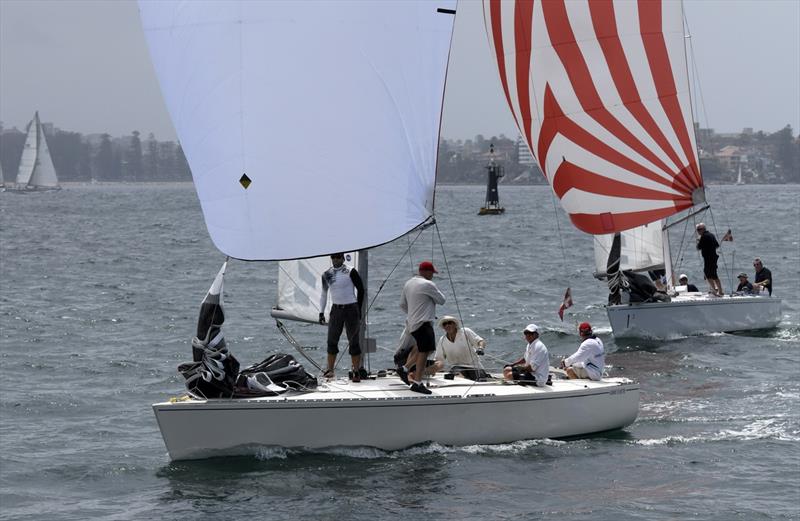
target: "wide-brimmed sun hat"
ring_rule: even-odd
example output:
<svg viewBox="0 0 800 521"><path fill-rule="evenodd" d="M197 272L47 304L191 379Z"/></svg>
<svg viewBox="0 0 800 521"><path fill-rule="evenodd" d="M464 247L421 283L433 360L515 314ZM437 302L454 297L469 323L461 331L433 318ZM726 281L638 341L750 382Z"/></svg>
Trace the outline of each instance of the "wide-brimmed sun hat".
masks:
<svg viewBox="0 0 800 521"><path fill-rule="evenodd" d="M443 328L445 323L448 322L453 322L455 323L457 328L460 327L460 323L458 319L456 317L448 315L445 315L440 318L438 322L438 327Z"/></svg>

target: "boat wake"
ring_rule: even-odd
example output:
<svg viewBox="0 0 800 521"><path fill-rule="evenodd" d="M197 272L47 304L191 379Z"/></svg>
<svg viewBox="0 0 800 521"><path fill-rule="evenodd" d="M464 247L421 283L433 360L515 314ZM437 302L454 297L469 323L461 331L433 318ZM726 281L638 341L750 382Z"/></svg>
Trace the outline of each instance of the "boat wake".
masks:
<svg viewBox="0 0 800 521"><path fill-rule="evenodd" d="M404 459L410 456L452 454L460 453L474 455L510 455L522 453L533 447L542 446L560 446L569 442L549 439L537 439L535 440L525 440L502 444L459 446L449 446L437 443L429 443L395 451L389 451L371 447L333 447L322 449L291 449L280 447L261 447L256 452L256 458L263 461L272 460L284 460L293 456L310 455L325 455L358 459Z"/></svg>
<svg viewBox="0 0 800 521"><path fill-rule="evenodd" d="M714 432L701 432L691 435L673 435L660 438L644 439L639 439L631 442L632 444L645 446L676 445L725 441L736 441L769 440L791 442L800 441L800 430L794 427L785 418L769 418L754 421L737 429L724 429Z"/></svg>

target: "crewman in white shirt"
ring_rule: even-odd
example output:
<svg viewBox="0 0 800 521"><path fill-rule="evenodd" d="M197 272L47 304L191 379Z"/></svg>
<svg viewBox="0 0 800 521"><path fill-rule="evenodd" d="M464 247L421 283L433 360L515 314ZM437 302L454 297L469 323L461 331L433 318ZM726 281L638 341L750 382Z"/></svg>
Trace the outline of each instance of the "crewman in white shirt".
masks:
<svg viewBox="0 0 800 521"><path fill-rule="evenodd" d="M577 351L569 357L561 361L561 367L566 370L567 374L570 379L588 379L596 381L601 380L604 369L604 347L602 341L593 334L591 325L587 322L584 322L579 325L579 334L582 341Z"/></svg>
<svg viewBox="0 0 800 521"><path fill-rule="evenodd" d="M540 336L538 327L534 324L528 324L523 331L523 335L528 343L523 357L512 364L504 367L504 377L508 380L512 380L522 382L531 382L535 385L540 387L546 385L549 377L549 354L545 345L539 338Z"/></svg>

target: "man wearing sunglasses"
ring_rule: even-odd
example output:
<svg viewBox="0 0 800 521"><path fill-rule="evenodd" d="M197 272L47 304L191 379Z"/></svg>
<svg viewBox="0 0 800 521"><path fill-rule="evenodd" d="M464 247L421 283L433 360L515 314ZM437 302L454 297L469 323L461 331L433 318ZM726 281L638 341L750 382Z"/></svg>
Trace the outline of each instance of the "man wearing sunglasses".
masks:
<svg viewBox="0 0 800 521"><path fill-rule="evenodd" d="M771 272L768 268L764 267L760 258L755 258L753 264L755 271L755 285L759 286L763 289L768 290L770 297L772 292L772 277Z"/></svg>

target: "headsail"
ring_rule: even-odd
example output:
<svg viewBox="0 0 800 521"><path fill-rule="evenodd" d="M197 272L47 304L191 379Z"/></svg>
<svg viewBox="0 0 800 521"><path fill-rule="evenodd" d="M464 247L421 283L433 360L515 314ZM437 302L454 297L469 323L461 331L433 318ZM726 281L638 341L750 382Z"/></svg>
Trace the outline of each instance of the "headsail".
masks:
<svg viewBox="0 0 800 521"><path fill-rule="evenodd" d="M220 250L235 258L257 260L304 258L366 248L394 240L432 216L436 160L445 76L454 17L439 9L454 9L456 0L363 2L225 1L183 2L139 2L142 21L164 97L189 162L211 239Z"/></svg>
<svg viewBox="0 0 800 521"><path fill-rule="evenodd" d="M484 0L486 26L505 96L523 136L552 187L576 227L591 234L613 233L662 219L691 206L701 198L703 186L694 136L684 44L682 3L667 0L517 1Z"/></svg>

